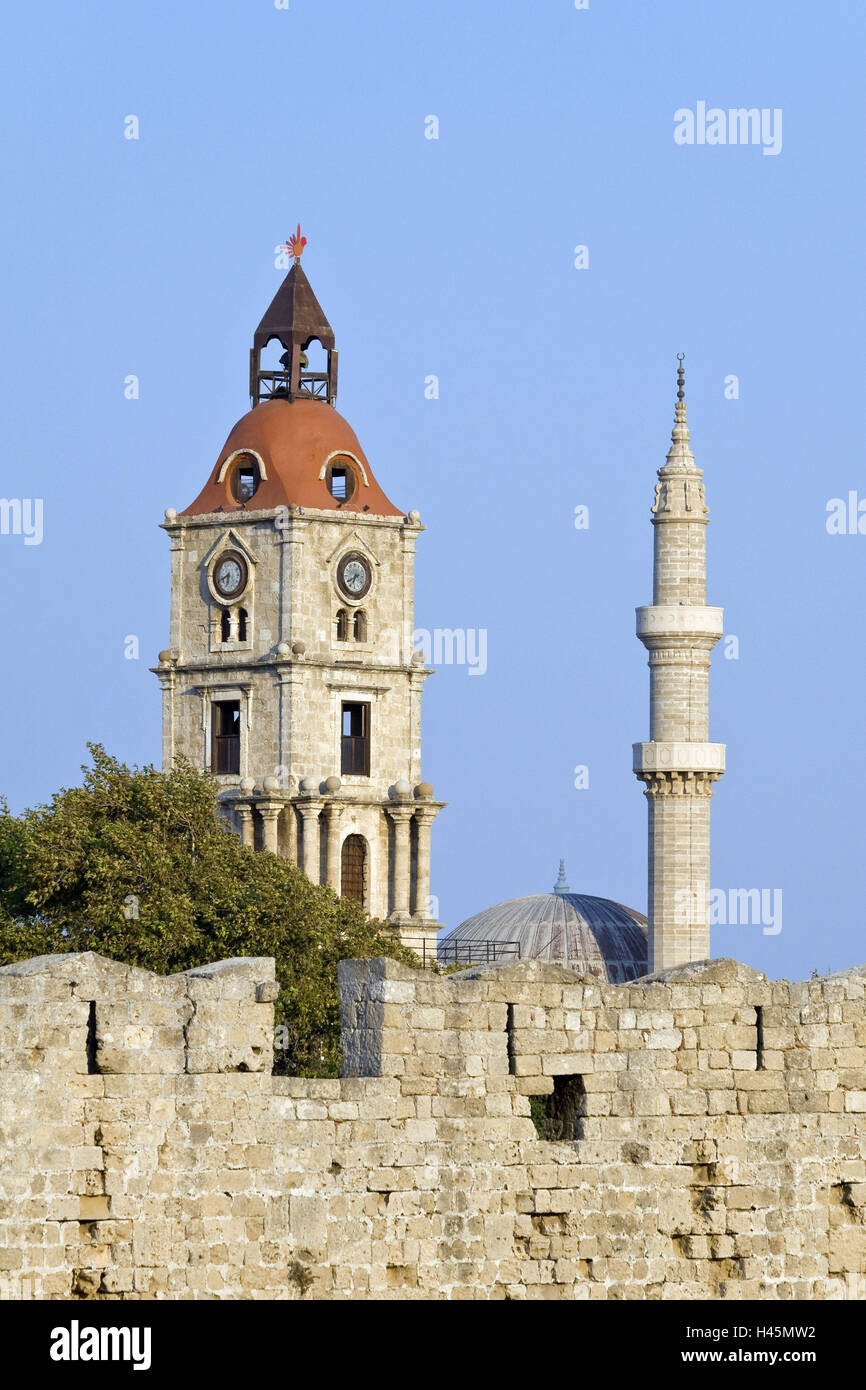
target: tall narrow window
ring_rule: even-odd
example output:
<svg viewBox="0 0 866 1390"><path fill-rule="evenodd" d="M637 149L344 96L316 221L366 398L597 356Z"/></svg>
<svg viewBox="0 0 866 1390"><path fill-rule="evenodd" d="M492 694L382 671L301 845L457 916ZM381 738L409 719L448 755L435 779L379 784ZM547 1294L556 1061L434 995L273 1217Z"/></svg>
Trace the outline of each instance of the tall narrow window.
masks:
<svg viewBox="0 0 866 1390"><path fill-rule="evenodd" d="M346 610L342 608L337 612L336 619L336 640L342 642L348 641L348 616Z"/></svg>
<svg viewBox="0 0 866 1390"><path fill-rule="evenodd" d="M365 612L362 610L357 610L354 617L354 640L362 643L367 641L367 621Z"/></svg>
<svg viewBox="0 0 866 1390"><path fill-rule="evenodd" d="M763 1006L757 1006L755 1011L756 1013L756 1067L759 1071L765 1069L764 1021L763 1016Z"/></svg>
<svg viewBox="0 0 866 1390"><path fill-rule="evenodd" d="M212 711L212 772L220 774L238 774L240 770L240 701L220 701L213 704Z"/></svg>
<svg viewBox="0 0 866 1390"><path fill-rule="evenodd" d="M365 703L343 702L341 713L341 771L343 775L370 776L370 705Z"/></svg>
<svg viewBox="0 0 866 1390"><path fill-rule="evenodd" d="M88 1008L88 1020L86 1040L87 1066L88 1074L98 1074L100 1070L98 1063L98 1043L96 1013L96 1001L89 1001Z"/></svg>
<svg viewBox="0 0 866 1390"><path fill-rule="evenodd" d="M350 834L343 843L341 854L341 896L355 900L363 904L365 895L365 882L367 849L366 840L360 834Z"/></svg>
<svg viewBox="0 0 866 1390"><path fill-rule="evenodd" d="M228 610L223 609L220 618L220 641L225 642L230 641L230 616Z"/></svg>
<svg viewBox="0 0 866 1390"><path fill-rule="evenodd" d="M248 627L248 614L246 608L240 608L238 616L238 640L244 643L247 639Z"/></svg>
<svg viewBox="0 0 866 1390"><path fill-rule="evenodd" d="M514 1030L514 1005L510 1003L507 1006L506 1034L507 1042L508 1070L511 1075L516 1074L516 1066Z"/></svg>

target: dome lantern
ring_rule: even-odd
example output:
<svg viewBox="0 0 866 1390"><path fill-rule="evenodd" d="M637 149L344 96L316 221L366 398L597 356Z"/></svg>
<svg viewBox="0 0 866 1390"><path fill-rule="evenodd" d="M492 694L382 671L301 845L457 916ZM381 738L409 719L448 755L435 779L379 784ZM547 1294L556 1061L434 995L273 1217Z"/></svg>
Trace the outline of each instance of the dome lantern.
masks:
<svg viewBox="0 0 866 1390"><path fill-rule="evenodd" d="M559 871L557 879L552 891L556 896L564 896L569 895L571 891L567 881L565 870L565 863L564 859L560 859L559 864Z"/></svg>
<svg viewBox="0 0 866 1390"><path fill-rule="evenodd" d="M283 249L293 253L293 264L255 331L250 357L250 393L252 405L274 398L293 400L299 398L322 400L333 406L337 393L337 353L334 333L308 281L300 260L307 239L300 235L300 224ZM280 359L281 371L262 368L262 352L276 338L285 350ZM306 353L313 342L318 342L326 355L325 371L310 370Z"/></svg>

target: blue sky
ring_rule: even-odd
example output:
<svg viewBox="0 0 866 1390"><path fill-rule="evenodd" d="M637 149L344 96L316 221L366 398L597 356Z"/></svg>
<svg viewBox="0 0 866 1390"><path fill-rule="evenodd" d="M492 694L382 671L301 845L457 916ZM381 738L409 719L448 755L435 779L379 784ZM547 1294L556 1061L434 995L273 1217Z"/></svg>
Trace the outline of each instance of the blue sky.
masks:
<svg viewBox="0 0 866 1390"><path fill-rule="evenodd" d="M16 810L76 781L88 739L135 763L159 760L159 686L147 669L167 640L169 562L161 515L196 496L232 424L247 408L247 355L253 329L281 278L272 251L300 221L309 241L304 266L338 336L341 410L353 424L384 490L428 525L417 552L416 625L487 630L488 673L447 665L428 681L424 715L424 773L450 805L434 827L433 888L448 926L496 900L549 889L564 855L572 888L646 907L646 802L631 770L631 742L648 737L648 674L632 611L651 597L650 500L671 432L676 351L686 352L690 426L710 505L708 601L724 606L740 659L715 651L711 689L711 737L728 743L728 770L713 801L713 887L783 890L783 928L716 927L713 950L795 978L863 960L864 598L866 535L828 536L827 500L866 490L863 456L863 55L866 13L858 3L644 3L560 0L421 4L319 0L107 4L7 6L5 16L2 403L6 435L1 495L44 500L43 544L0 535L7 604L1 787ZM698 105L782 110L782 149L675 144L674 111ZM124 399L124 378L140 377L140 399ZM123 139L126 116L139 117L140 139ZM440 376L439 400L424 398L427 375ZM124 659L127 635L139 637L140 660ZM589 268L574 269L574 246L589 247ZM573 526L578 504L589 506L589 530ZM589 788L574 789L576 765L589 767ZM427 116L438 116L439 139L425 139ZM739 399L725 399L727 376L738 376Z"/></svg>

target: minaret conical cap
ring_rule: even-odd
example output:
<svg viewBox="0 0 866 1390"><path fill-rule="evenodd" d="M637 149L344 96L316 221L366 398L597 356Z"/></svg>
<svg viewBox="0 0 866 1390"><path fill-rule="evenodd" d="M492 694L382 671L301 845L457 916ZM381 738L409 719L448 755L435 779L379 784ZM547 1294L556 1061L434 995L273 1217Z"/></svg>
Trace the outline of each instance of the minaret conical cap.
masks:
<svg viewBox="0 0 866 1390"><path fill-rule="evenodd" d="M677 385L677 398L675 410L675 420L671 437L672 443L667 455L667 463L659 473L678 472L699 472L695 465L693 453L690 446L690 432L688 427L684 386L685 373L683 363L685 354L678 354Z"/></svg>

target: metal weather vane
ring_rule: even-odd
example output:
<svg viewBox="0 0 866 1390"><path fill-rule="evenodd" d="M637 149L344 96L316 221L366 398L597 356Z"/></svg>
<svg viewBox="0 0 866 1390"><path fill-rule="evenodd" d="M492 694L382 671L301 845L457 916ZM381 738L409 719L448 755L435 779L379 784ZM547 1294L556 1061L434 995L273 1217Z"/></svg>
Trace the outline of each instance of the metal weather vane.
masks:
<svg viewBox="0 0 866 1390"><path fill-rule="evenodd" d="M307 243L307 239L301 235L300 224L298 224L296 233L291 236L286 243L282 244L280 249L291 253L296 263L298 263L305 247Z"/></svg>

